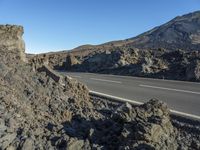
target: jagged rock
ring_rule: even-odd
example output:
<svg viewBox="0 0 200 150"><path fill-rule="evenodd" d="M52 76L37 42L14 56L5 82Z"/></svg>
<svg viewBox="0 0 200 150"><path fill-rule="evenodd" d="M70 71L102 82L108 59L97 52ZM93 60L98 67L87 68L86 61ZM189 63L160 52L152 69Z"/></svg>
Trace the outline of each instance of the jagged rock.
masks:
<svg viewBox="0 0 200 150"><path fill-rule="evenodd" d="M23 144L22 148L20 149L25 150L31 150L36 149L34 147L34 143L33 139L29 138L27 138Z"/></svg>
<svg viewBox="0 0 200 150"><path fill-rule="evenodd" d="M136 121L137 122L136 127L137 132L136 133L136 140L138 140L140 144L145 145L150 145L156 148L157 149L175 149L177 148L177 144L175 140L176 138L176 131L173 127L170 120L169 114L169 110L166 104L157 100L152 99L147 103L143 105L139 108L136 110L137 114Z"/></svg>
<svg viewBox="0 0 200 150"><path fill-rule="evenodd" d="M58 74L59 73L57 73L47 66L45 65L41 66L43 67L38 68L38 71L41 72L45 72L47 76L51 77L55 82L59 82L61 78L60 74L59 76Z"/></svg>
<svg viewBox="0 0 200 150"><path fill-rule="evenodd" d="M116 50L108 52L104 52L92 54L79 60L79 64L72 65L71 67L68 67L68 71L88 72L116 74L125 75L137 76L157 78L167 79L180 80L194 80L193 78L198 78L198 66L196 72L194 66L192 71L192 63L194 61L198 61L200 58L200 53L196 52L185 52L181 50L173 51L157 51L141 50L129 48L120 48ZM195 79L196 82L199 79ZM195 73L192 75L193 71ZM196 77L195 76L196 73Z"/></svg>
<svg viewBox="0 0 200 150"><path fill-rule="evenodd" d="M187 80L200 81L200 61L194 61L188 65L186 69L186 74Z"/></svg>
<svg viewBox="0 0 200 150"><path fill-rule="evenodd" d="M22 26L10 25L0 25L0 48L1 56L0 54L1 60L1 61L3 60L9 64L14 64L19 61L24 61L26 60L25 51L25 45L23 40L22 37L24 31Z"/></svg>
<svg viewBox="0 0 200 150"><path fill-rule="evenodd" d="M7 150L15 150L15 147L14 146L10 146L5 149Z"/></svg>
<svg viewBox="0 0 200 150"><path fill-rule="evenodd" d="M81 55L75 56L71 54L68 55L66 60L64 62L62 58L61 62L56 54L54 59L57 58L57 62L54 63L52 68L65 70L69 71L88 72L116 74L125 75L137 76L157 78L179 80L189 80L198 81L198 66L195 72L195 65L193 62L200 60L200 54L198 51L186 52L182 50L171 51L167 50L162 51L158 49L157 51L139 49L123 47L121 48L116 48L116 50L105 51L103 52L90 53L86 58ZM48 60L46 57L42 58L42 55L39 60L36 56L31 59L31 62L38 62L38 64L43 64L40 62L50 62L50 57Z"/></svg>
<svg viewBox="0 0 200 150"><path fill-rule="evenodd" d="M91 149L89 143L88 142L84 142L84 140L79 140L72 138L70 138L70 142L69 140L67 144L67 149L70 150L87 150L85 149L90 150Z"/></svg>
<svg viewBox="0 0 200 150"><path fill-rule="evenodd" d="M75 58L73 54L69 54L66 59L65 68L66 70L71 69L72 66L73 68L73 65L79 64L78 60Z"/></svg>
<svg viewBox="0 0 200 150"><path fill-rule="evenodd" d="M26 140L23 146L25 150L33 145L36 149L38 144L44 146L48 140L42 139L49 136L49 134L56 137L57 133L59 129L55 129L55 131L51 132L45 127L50 123L54 126L59 125L66 121L70 121L73 116L77 114L83 117L87 118L94 113L91 111L92 103L90 102L87 88L83 85L75 80L67 77L63 77L61 81L57 82L50 76L46 76L46 72L31 71L31 66L26 65L24 66L17 66L17 70L11 70L3 79L5 86L0 88L1 90L0 94L1 100L0 104L4 107L0 110L1 118L5 118L6 123L1 125L0 133L4 135L0 137L0 143L3 143L2 148L6 148L12 144L11 146L16 146L18 148L17 144L19 140L30 136L34 137L32 141ZM11 131L11 134L6 133Z"/></svg>
<svg viewBox="0 0 200 150"><path fill-rule="evenodd" d="M9 146L13 141L16 137L18 135L15 133L7 133L7 134L0 138L0 144L1 142L0 149L5 149L9 147Z"/></svg>
<svg viewBox="0 0 200 150"><path fill-rule="evenodd" d="M165 150L172 149L177 149L176 136L176 131L173 127L170 120L169 114L169 110L166 104L160 101L153 99L141 106L134 109L127 105L123 105L122 108L118 109L118 113L117 114L119 119L120 117L123 122L123 127L121 134L121 138L122 144L119 148L123 149L128 146L131 149L167 149Z"/></svg>
<svg viewBox="0 0 200 150"><path fill-rule="evenodd" d="M151 67L153 64L153 62L151 58L145 57L144 59L144 63L142 65L142 73L152 73L152 71Z"/></svg>
<svg viewBox="0 0 200 150"><path fill-rule="evenodd" d="M136 116L136 113L135 113L133 108L132 107L129 103L127 103L123 105L118 108L117 109L114 113L113 116L113 118L118 120L119 119L124 122L131 122L133 118L137 117Z"/></svg>
<svg viewBox="0 0 200 150"><path fill-rule="evenodd" d="M127 63L123 58L121 59L117 62L117 67L115 64L115 68L120 67L122 67L128 65L130 63Z"/></svg>

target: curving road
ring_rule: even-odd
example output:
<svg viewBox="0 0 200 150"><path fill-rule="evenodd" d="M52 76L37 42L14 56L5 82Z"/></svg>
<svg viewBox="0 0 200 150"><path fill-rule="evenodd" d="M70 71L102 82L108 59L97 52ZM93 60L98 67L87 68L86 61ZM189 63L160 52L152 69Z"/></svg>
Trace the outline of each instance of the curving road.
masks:
<svg viewBox="0 0 200 150"><path fill-rule="evenodd" d="M84 73L80 73L62 72L63 74L68 75L79 80L84 83L88 86L90 90L110 95L123 98L129 99L140 102L146 102L152 98L156 98L163 101L167 103L170 108L171 109L185 113L200 116L200 83L196 83L179 81L164 80L144 78L132 77L122 76L110 75L100 74Z"/></svg>

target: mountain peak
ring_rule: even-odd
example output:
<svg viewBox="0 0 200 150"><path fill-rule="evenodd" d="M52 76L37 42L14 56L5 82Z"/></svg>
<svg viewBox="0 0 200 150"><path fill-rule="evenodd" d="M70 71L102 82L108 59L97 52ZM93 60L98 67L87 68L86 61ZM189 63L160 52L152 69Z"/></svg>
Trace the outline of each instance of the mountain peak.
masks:
<svg viewBox="0 0 200 150"><path fill-rule="evenodd" d="M195 12L176 17L170 21L164 24L144 33L136 37L129 39L131 42L128 44L130 45L138 47L147 48L160 48L160 47L169 49L173 49L196 50L200 50L200 11L195 11Z"/></svg>

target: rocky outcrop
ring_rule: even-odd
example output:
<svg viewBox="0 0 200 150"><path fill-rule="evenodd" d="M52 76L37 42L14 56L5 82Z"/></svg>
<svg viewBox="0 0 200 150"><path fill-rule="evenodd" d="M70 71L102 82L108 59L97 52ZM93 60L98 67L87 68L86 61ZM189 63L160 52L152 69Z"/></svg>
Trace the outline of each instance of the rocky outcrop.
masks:
<svg viewBox="0 0 200 150"><path fill-rule="evenodd" d="M27 58L28 62L32 64L33 68L36 69L39 67L40 67L44 64L49 66L51 69L55 69L59 70L63 68L65 68L66 60L66 59L68 55L67 53L58 53L60 54L54 53L46 53L48 54L30 55L27 54Z"/></svg>
<svg viewBox="0 0 200 150"><path fill-rule="evenodd" d="M194 60L194 61L190 63L187 67L186 72L186 78L189 80L196 81L200 81L200 60Z"/></svg>
<svg viewBox="0 0 200 150"><path fill-rule="evenodd" d="M176 131L173 127L170 120L169 114L169 110L166 104L160 101L153 99L139 107L134 108L129 104L127 104L123 105L116 110L113 116L116 121L117 118L117 122L122 122L123 124L122 128L120 141L122 141L122 145L124 145L119 147L122 149L177 149L176 135L177 135Z"/></svg>
<svg viewBox="0 0 200 150"><path fill-rule="evenodd" d="M199 70L200 52L198 51L187 52L180 50L174 51L170 51L158 49L158 51L148 50L141 50L134 48L129 48L125 47L123 48L119 48L114 51L107 51L88 55L88 56L78 60L79 62L78 64L74 64L67 68L61 67L63 69L69 71L76 71L100 73L117 74L121 75L125 75L156 78L167 79L180 80L195 81L199 81Z"/></svg>
<svg viewBox="0 0 200 150"><path fill-rule="evenodd" d="M0 109L1 118L0 125L1 123L0 142L1 140L0 148L5 149L11 146L16 148L29 149L48 149L47 147L52 145L51 143L47 144L47 141L51 142L50 136L54 139L56 136L51 129L54 126L60 125L66 121L70 121L74 115L79 115L85 118L89 117L92 113L91 109L92 105L89 99L88 91L86 87L80 83L67 77L59 76L60 80L58 83L52 76L53 73L48 73L52 70L48 70L48 72L41 72L39 71L33 72L31 67L28 65L24 66L18 66L8 72L5 76L1 76L0 91L1 102Z"/></svg>
<svg viewBox="0 0 200 150"><path fill-rule="evenodd" d="M93 113L91 109L92 105L87 87L75 80L68 77L62 76L56 73L42 62L26 63L24 61L24 44L22 39L23 27L6 25L0 27L0 54L2 59L0 65L0 149L50 149L56 146L52 143L57 140L57 133L54 134L53 127L59 125L60 127L64 121L71 121L72 116L79 115L84 118L88 118Z"/></svg>
<svg viewBox="0 0 200 150"><path fill-rule="evenodd" d="M52 70L52 69L45 65L44 65L36 70L40 71L38 72L45 72L46 74L46 76L50 77L52 79L56 82L62 81L61 80L61 76L57 73Z"/></svg>
<svg viewBox="0 0 200 150"><path fill-rule="evenodd" d="M25 45L23 40L22 37L24 31L22 26L10 25L0 25L0 54L1 60L10 64L14 64L19 61L24 61L26 60L25 53Z"/></svg>
<svg viewBox="0 0 200 150"><path fill-rule="evenodd" d="M70 70L73 66L79 64L79 62L75 56L73 54L69 54L66 58L65 67L66 70Z"/></svg>

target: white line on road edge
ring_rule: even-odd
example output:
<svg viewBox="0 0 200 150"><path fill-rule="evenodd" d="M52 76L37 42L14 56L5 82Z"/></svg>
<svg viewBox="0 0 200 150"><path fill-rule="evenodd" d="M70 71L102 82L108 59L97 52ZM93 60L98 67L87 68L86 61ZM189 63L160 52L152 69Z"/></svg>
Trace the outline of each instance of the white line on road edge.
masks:
<svg viewBox="0 0 200 150"><path fill-rule="evenodd" d="M121 84L123 82L118 81L108 80L95 78L89 78L92 80L100 81L109 82Z"/></svg>
<svg viewBox="0 0 200 150"><path fill-rule="evenodd" d="M139 105L143 104L144 103L140 102L128 99L120 97L118 97L106 94L94 91L90 90L89 92L93 94L94 94L106 97L118 100L118 101L127 102Z"/></svg>
<svg viewBox="0 0 200 150"><path fill-rule="evenodd" d="M200 120L200 116L195 115L182 112L170 109L171 112L175 114L178 114L179 115L188 117Z"/></svg>
<svg viewBox="0 0 200 150"><path fill-rule="evenodd" d="M187 90L176 89L172 88L160 87L156 86L146 85L141 84L138 86L149 88L159 89L173 91L180 92L189 93L196 94L200 95L200 92L191 91Z"/></svg>
<svg viewBox="0 0 200 150"><path fill-rule="evenodd" d="M110 95L103 93L98 92L90 90L89 92L92 94L94 94L106 97L117 100L118 101L124 102L128 102L133 104L140 105L144 103L140 102L124 98L120 97L115 97L117 96ZM183 116L188 117L195 119L200 120L200 116L195 115L186 113L184 112L182 112L170 109L170 111L171 113Z"/></svg>
<svg viewBox="0 0 200 150"><path fill-rule="evenodd" d="M83 78L80 76L74 75L71 77L78 78Z"/></svg>

